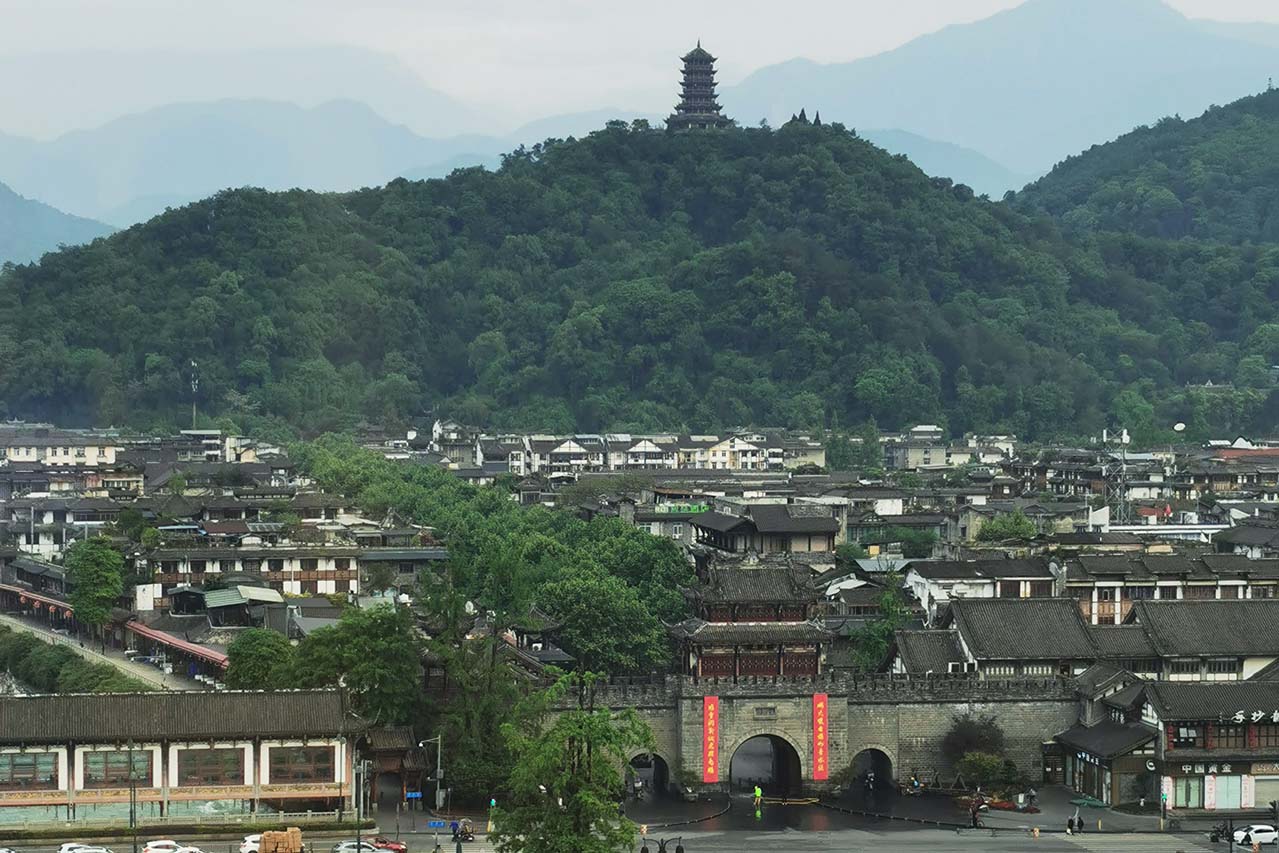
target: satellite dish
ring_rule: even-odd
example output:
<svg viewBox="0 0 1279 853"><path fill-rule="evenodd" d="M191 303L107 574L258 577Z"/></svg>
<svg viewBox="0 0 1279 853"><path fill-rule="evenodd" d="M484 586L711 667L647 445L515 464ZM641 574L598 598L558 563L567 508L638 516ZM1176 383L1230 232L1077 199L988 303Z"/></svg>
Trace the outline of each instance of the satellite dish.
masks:
<svg viewBox="0 0 1279 853"><path fill-rule="evenodd" d="M1178 422L1172 427L1175 432L1181 433L1186 429L1186 425L1182 422Z"/></svg>

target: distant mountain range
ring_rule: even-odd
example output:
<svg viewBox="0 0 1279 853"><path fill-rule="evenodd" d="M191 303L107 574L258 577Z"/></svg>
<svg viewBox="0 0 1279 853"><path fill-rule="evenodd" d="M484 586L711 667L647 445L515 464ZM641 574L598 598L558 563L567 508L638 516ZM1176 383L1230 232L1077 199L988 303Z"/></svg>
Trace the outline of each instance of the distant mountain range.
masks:
<svg viewBox="0 0 1279 853"><path fill-rule="evenodd" d="M0 265L8 262L25 263L36 261L47 252L56 251L60 246L84 243L111 233L114 229L102 223L69 215L49 206L19 195L0 182Z"/></svg>
<svg viewBox="0 0 1279 853"><path fill-rule="evenodd" d="M951 26L879 55L845 63L823 64L801 59L763 68L721 94L726 111L744 124L783 121L801 107L854 128L895 128L978 151L1018 175L1040 175L1067 156L1168 114L1196 115L1215 102L1223 104L1265 88L1268 78L1279 70L1279 26L1192 21L1157 0L1030 0L1022 5L971 24Z"/></svg>
<svg viewBox="0 0 1279 853"><path fill-rule="evenodd" d="M84 64L55 56L0 57L0 78L32 80L31 86L0 90L0 117L30 126L39 112L50 130L74 121L102 123L43 141L0 134L0 179L25 195L78 215L124 227L228 187L252 185L273 189L347 190L400 177L437 178L466 165L496 166L504 152L551 138L584 135L614 118L661 121L663 117L615 107L548 118L507 133L492 133L492 120L432 89L396 58L358 48L322 47L187 55L101 53L92 57L100 71L87 80L71 70ZM1279 26L1190 20L1156 0L1030 0L1016 8L974 23L949 27L879 55L847 63L821 64L801 59L763 68L720 94L727 113L747 127L765 117L776 127L801 107L848 126L892 153L905 155L931 175L950 177L994 198L1023 186L1072 154L1169 115L1191 115L1262 89L1279 65Z"/></svg>
<svg viewBox="0 0 1279 853"><path fill-rule="evenodd" d="M392 55L349 45L213 51L110 51L0 55L0 80L22 80L24 85L0 87L0 127L31 129L26 133L46 140L70 131L104 125L120 117L178 103L194 103L230 99L252 99L287 102L310 108L334 100L352 100L368 104L374 111L425 136L443 137L475 132L493 132L486 117L427 85L419 75Z"/></svg>
<svg viewBox="0 0 1279 853"><path fill-rule="evenodd" d="M505 136L462 135L432 140L385 119L365 104L339 100L306 109L290 103L256 100L223 100L214 102L174 104L117 119L95 129L71 132L49 142L0 135L0 177L20 192L68 211L125 227L228 187L257 186L269 189L305 188L320 191L342 191L383 184L394 178L425 179L443 177L456 168L478 165L496 168L503 153L550 138L581 137L615 119L645 119L657 125L662 118L609 109L552 117L533 123ZM873 131L866 137L892 153L904 154L933 175L953 175L982 192L997 194L1007 187L1023 183L986 157L963 148L896 131Z"/></svg>

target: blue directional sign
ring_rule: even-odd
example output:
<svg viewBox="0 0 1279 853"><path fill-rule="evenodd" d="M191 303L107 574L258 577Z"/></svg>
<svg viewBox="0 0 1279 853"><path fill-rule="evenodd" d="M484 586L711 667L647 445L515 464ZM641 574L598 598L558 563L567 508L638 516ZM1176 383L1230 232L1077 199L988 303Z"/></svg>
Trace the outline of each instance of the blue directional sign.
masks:
<svg viewBox="0 0 1279 853"><path fill-rule="evenodd" d="M430 820L428 823L428 828L444 828L445 822L441 820Z"/></svg>
<svg viewBox="0 0 1279 853"><path fill-rule="evenodd" d="M412 800L415 799L422 799L422 791L407 791L405 794L406 799Z"/></svg>

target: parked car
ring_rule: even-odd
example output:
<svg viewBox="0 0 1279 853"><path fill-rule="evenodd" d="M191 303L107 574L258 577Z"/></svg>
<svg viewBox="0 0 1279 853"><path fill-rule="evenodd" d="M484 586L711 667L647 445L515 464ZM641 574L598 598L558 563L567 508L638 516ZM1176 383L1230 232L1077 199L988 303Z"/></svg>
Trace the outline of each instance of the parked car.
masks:
<svg viewBox="0 0 1279 853"><path fill-rule="evenodd" d="M372 839L372 843L377 849L384 850L393 851L393 853L408 853L408 847L405 843L387 838L383 836L378 836Z"/></svg>
<svg viewBox="0 0 1279 853"><path fill-rule="evenodd" d="M165 839L148 841L143 848L143 853L174 853L184 846L174 840Z"/></svg>
<svg viewBox="0 0 1279 853"><path fill-rule="evenodd" d="M1273 825L1256 824L1243 827L1234 831L1234 843L1242 845L1250 845L1254 843L1263 844L1279 844L1279 833Z"/></svg>
<svg viewBox="0 0 1279 853"><path fill-rule="evenodd" d="M63 844L58 848L58 853L76 853L77 850L91 846L80 842L68 842Z"/></svg>
<svg viewBox="0 0 1279 853"><path fill-rule="evenodd" d="M346 841L335 844L331 849L331 853L379 853L379 848L368 842L364 842Z"/></svg>
<svg viewBox="0 0 1279 853"><path fill-rule="evenodd" d="M193 846L182 846L175 851L175 853L204 853L200 848Z"/></svg>
<svg viewBox="0 0 1279 853"><path fill-rule="evenodd" d="M239 849L239 853L259 853L262 836L261 834L251 834L244 837Z"/></svg>

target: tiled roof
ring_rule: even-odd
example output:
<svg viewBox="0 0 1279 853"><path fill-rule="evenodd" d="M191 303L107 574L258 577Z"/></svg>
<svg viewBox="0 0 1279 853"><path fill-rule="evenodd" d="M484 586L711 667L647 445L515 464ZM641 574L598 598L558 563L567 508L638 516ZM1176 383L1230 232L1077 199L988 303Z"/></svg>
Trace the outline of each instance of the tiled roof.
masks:
<svg viewBox="0 0 1279 853"><path fill-rule="evenodd" d="M810 573L803 567L762 567L711 568L708 573L707 583L700 592L701 601L716 603L786 602L815 602L819 592L809 583Z"/></svg>
<svg viewBox="0 0 1279 853"><path fill-rule="evenodd" d="M1132 658L1149 658L1158 655L1146 633L1144 626L1136 625L1098 625L1089 627L1101 657L1113 659Z"/></svg>
<svg viewBox="0 0 1279 853"><path fill-rule="evenodd" d="M724 533L744 526L749 527L753 525L750 519L726 514L715 511L708 511L692 516L690 522L696 526Z"/></svg>
<svg viewBox="0 0 1279 853"><path fill-rule="evenodd" d="M909 569L924 578L933 580L966 579L1033 578L1052 579L1053 575L1045 558L1027 558L1025 559L988 559L965 561L956 560L916 561L909 564Z"/></svg>
<svg viewBox="0 0 1279 853"><path fill-rule="evenodd" d="M1267 717L1279 709L1279 681L1248 681L1230 682L1152 682L1146 685L1147 697L1163 721L1229 719L1241 710L1250 715L1255 711L1263 711Z"/></svg>
<svg viewBox="0 0 1279 853"><path fill-rule="evenodd" d="M980 660L1064 660L1091 659L1097 656L1096 646L1075 602L1065 598L1036 598L1032 599L959 599L950 601L951 616L972 656Z"/></svg>
<svg viewBox="0 0 1279 853"><path fill-rule="evenodd" d="M898 653L907 673L914 674L922 674L930 672L942 674L949 671L949 663L963 661L964 657L960 648L957 633L952 630L903 630L895 632Z"/></svg>
<svg viewBox="0 0 1279 853"><path fill-rule="evenodd" d="M734 623L708 623L698 619L691 619L677 625L672 632L678 637L687 638L701 644L766 644L790 642L802 642L806 643L827 642L833 639L833 634L817 623L812 621L795 623L781 622Z"/></svg>
<svg viewBox="0 0 1279 853"><path fill-rule="evenodd" d="M1279 656L1279 599L1178 600L1136 601L1128 619L1143 627L1158 655L1260 655Z"/></svg>
<svg viewBox="0 0 1279 853"><path fill-rule="evenodd" d="M359 721L348 712L338 691L330 690L262 692L166 692L139 694L66 694L0 698L0 744L84 742L150 742L157 739L200 740L238 736L332 736L357 728Z"/></svg>
<svg viewBox="0 0 1279 853"><path fill-rule="evenodd" d="M798 504L752 505L749 509L753 521L760 533L805 533L826 534L838 532L839 524L828 508L820 505Z"/></svg>
<svg viewBox="0 0 1279 853"><path fill-rule="evenodd" d="M1106 720L1090 727L1077 725L1057 735L1055 739L1074 750L1083 751L1102 758L1112 758L1127 754L1137 747L1154 739L1158 733L1152 728L1138 723L1122 724Z"/></svg>

